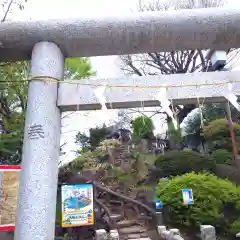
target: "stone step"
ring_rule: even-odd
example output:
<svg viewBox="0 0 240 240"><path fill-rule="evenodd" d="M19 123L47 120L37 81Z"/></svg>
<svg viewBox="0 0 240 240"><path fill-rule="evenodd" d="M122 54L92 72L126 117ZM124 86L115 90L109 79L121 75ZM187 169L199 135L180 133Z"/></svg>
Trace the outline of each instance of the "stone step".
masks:
<svg viewBox="0 0 240 240"><path fill-rule="evenodd" d="M117 221L117 225L119 228L128 227L132 226L137 224L137 221L135 220L122 220L118 222Z"/></svg>
<svg viewBox="0 0 240 240"><path fill-rule="evenodd" d="M130 239L133 240L151 240L151 239L147 237L148 238L142 238Z"/></svg>
<svg viewBox="0 0 240 240"><path fill-rule="evenodd" d="M151 240L151 238L147 237L140 237L132 238L128 238L128 236L120 236L120 240Z"/></svg>
<svg viewBox="0 0 240 240"><path fill-rule="evenodd" d="M137 234L128 234L127 237L129 239L134 239L147 238L148 237L147 233L141 233Z"/></svg>
<svg viewBox="0 0 240 240"><path fill-rule="evenodd" d="M116 221L120 221L122 219L122 215L120 214L113 214L112 213L111 218Z"/></svg>
<svg viewBox="0 0 240 240"><path fill-rule="evenodd" d="M127 234L138 233L142 233L147 231L146 229L140 226L131 226L133 227L128 227L120 228L119 231L120 234Z"/></svg>

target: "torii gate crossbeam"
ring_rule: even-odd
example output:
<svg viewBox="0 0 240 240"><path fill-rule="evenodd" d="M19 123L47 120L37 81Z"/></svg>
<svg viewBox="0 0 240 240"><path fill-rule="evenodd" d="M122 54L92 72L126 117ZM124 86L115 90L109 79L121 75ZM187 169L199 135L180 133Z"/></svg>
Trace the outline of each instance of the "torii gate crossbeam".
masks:
<svg viewBox="0 0 240 240"><path fill-rule="evenodd" d="M214 8L207 9L194 9L166 12L156 12L132 13L126 16L97 18L86 18L58 20L19 22L8 22L0 23L0 61L11 61L32 59L32 80L29 85L28 109L26 113L21 176L15 235L15 240L54 240L58 161L60 146L60 108L66 111L70 104L75 106L82 103L76 99L77 94L65 96L63 84L58 91L58 82L49 82L49 78L63 80L64 57L76 57L114 55L194 49L214 49L221 50L240 47L240 9ZM95 99L81 104L92 103L95 107L99 106ZM238 80L234 74L234 79L229 79L230 74L220 81ZM145 98L146 102L151 103L153 95L153 91L150 97ZM223 95L215 93L212 95L223 100ZM205 93L207 97L211 97L209 89L205 88ZM210 80L215 81L219 80L212 76ZM238 87L235 93L239 95ZM70 92L74 89L68 88ZM130 103L134 102L132 97ZM126 102L130 98L125 98Z"/></svg>
<svg viewBox="0 0 240 240"><path fill-rule="evenodd" d="M193 9L174 11L150 12L131 13L125 16L88 18L84 17L76 19L67 19L40 21L14 22L8 22L0 23L0 61L21 60L30 59L33 47L37 42L44 41L53 42L58 45L65 57L113 55L153 52L162 52L175 50L198 49L212 49L225 50L233 47L240 48L240 9L236 8L209 8L207 9Z"/></svg>
<svg viewBox="0 0 240 240"><path fill-rule="evenodd" d="M110 109L118 109L143 107L150 107L159 106L159 102L156 97L160 90L161 86L166 87L167 98L171 100L174 104L182 105L189 104L195 104L199 101L206 103L227 102L225 97L228 93L228 83L232 82L234 86L232 91L236 96L240 96L240 71L227 71L223 72L199 72L188 74L177 74L152 76L128 77L93 80L84 80L76 81L80 84L60 83L58 93L58 106L62 112L67 111L78 111L97 110L102 108L94 93L97 85L107 85L104 95L107 101L106 105ZM92 87L88 85L92 83ZM134 86L142 86L134 88Z"/></svg>

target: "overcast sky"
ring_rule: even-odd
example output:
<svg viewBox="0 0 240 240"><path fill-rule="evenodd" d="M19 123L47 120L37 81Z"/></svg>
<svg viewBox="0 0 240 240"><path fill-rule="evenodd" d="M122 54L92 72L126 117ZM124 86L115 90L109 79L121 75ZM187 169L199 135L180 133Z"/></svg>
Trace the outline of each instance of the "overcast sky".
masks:
<svg viewBox="0 0 240 240"><path fill-rule="evenodd" d="M58 18L71 18L83 16L98 16L117 15L131 12L132 10L136 9L137 0L64 0L28 0L24 11L14 11L13 19L22 21L31 19L34 20L42 20ZM108 122L117 117L115 110L107 116L99 114L99 110L91 113L87 116L82 116L82 113L74 113L69 117L64 119L62 125L64 126L62 130L62 142L68 141L68 145L64 149L67 154L62 159L62 161L71 161L76 155L70 150L77 149L73 141L77 131L83 131L100 124L104 122ZM113 56L109 56L105 57L97 57L91 58L93 69L97 71L97 77L101 78L114 77L118 77L122 75L117 64L116 63L117 57ZM240 2L233 0L229 0L232 6L236 7L240 7Z"/></svg>

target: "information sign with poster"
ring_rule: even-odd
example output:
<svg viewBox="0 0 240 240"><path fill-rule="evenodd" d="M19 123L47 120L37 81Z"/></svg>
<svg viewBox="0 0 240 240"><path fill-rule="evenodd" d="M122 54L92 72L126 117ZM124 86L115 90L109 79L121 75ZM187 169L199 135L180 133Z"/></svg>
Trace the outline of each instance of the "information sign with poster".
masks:
<svg viewBox="0 0 240 240"><path fill-rule="evenodd" d="M61 188L61 193L62 215L62 227L78 227L82 226L93 225L94 224L94 220L93 191L93 185L91 184L77 184L73 185L62 185Z"/></svg>
<svg viewBox="0 0 240 240"><path fill-rule="evenodd" d="M15 222L17 206L17 201L19 189L20 167L21 166L14 166L16 165L11 166L7 165L0 165L0 231L5 231L14 230L15 226Z"/></svg>
<svg viewBox="0 0 240 240"><path fill-rule="evenodd" d="M184 204L187 205L192 205L193 203L193 194L192 189L182 189L183 201Z"/></svg>

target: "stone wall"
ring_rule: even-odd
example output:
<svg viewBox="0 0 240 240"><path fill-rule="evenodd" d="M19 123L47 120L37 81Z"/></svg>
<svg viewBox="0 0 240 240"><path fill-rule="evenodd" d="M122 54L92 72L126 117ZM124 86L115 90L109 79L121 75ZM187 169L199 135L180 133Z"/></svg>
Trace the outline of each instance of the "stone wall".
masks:
<svg viewBox="0 0 240 240"><path fill-rule="evenodd" d="M158 226L158 231L160 238L160 239L165 240L184 240L183 236L182 238L178 229L172 229L166 230L168 229L164 226ZM208 225L201 225L200 228L201 240L216 240L216 234L215 227Z"/></svg>
<svg viewBox="0 0 240 240"><path fill-rule="evenodd" d="M167 230L166 226L158 226L157 230L159 235L159 240L184 240L184 239L181 235L179 230L177 229L171 229ZM200 228L200 234L201 240L215 240L217 239L216 234L215 227L214 227L210 225L201 225ZM119 234L117 230L111 230L110 233L107 233L104 229L100 229L96 231L96 240L119 240Z"/></svg>

